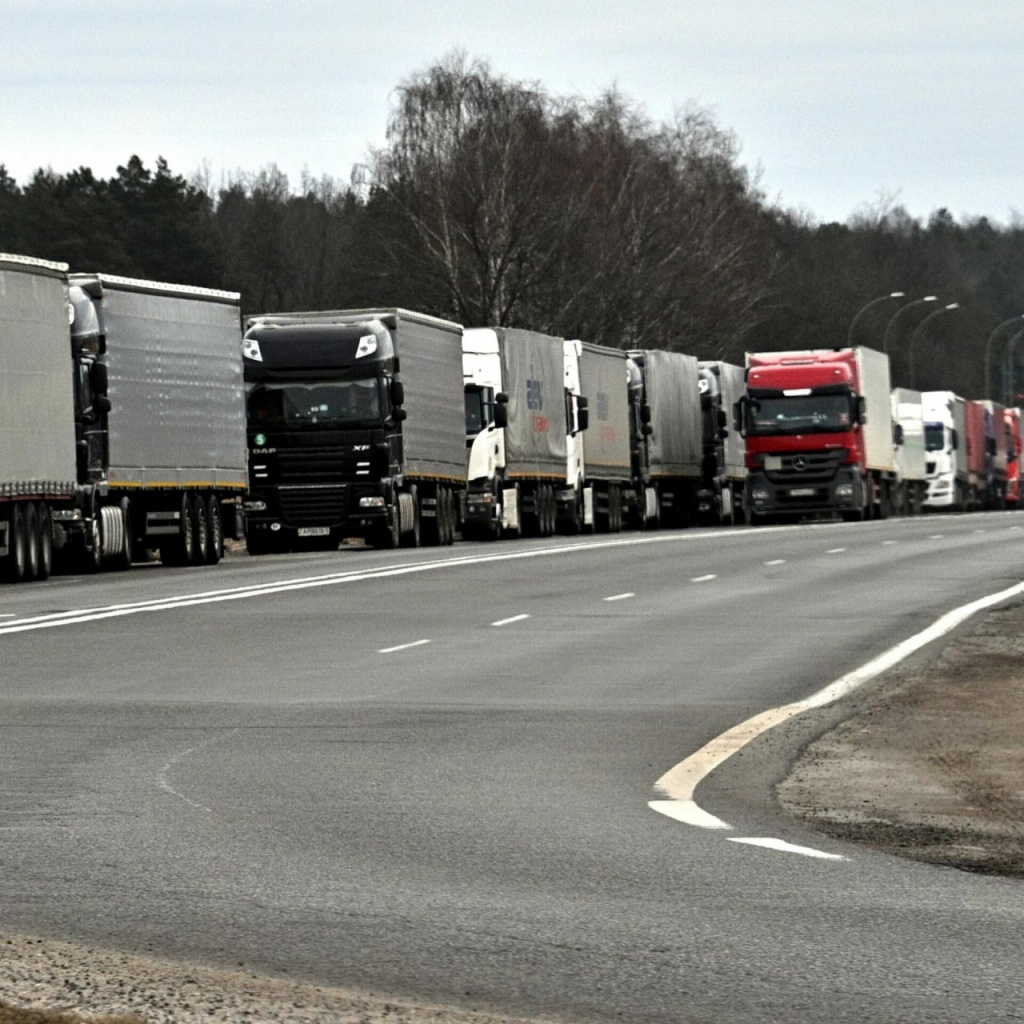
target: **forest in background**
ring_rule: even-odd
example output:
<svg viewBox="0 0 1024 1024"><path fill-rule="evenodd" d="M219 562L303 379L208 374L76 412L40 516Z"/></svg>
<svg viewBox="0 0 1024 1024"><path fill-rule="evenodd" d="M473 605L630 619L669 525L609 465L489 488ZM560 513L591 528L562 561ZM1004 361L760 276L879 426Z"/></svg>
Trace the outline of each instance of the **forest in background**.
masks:
<svg viewBox="0 0 1024 1024"><path fill-rule="evenodd" d="M942 208L924 222L910 217L893 197L878 197L845 223L821 223L768 201L753 173L739 163L740 142L700 106L681 109L672 123L656 123L614 89L591 101L550 96L539 84L510 81L483 63L455 53L399 85L383 149L368 155L365 182L305 176L294 185L273 165L213 183L207 171L184 177L160 158L151 169L135 154L107 180L84 167L65 173L40 168L26 184L16 183L0 162L0 251L65 262L75 271L89 271L239 291L245 313L401 306L475 326L518 326L621 348L665 348L743 364L744 351L865 345L889 351L895 385L1008 400L1024 387L1024 224L999 225L983 217L960 222Z"/></svg>

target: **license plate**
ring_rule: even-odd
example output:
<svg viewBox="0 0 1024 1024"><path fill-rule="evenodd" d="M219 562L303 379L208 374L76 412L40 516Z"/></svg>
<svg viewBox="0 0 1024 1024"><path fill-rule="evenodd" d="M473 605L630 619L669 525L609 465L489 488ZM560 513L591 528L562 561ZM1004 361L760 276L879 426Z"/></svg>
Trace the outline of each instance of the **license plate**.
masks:
<svg viewBox="0 0 1024 1024"><path fill-rule="evenodd" d="M330 527L300 527L297 531L298 537L322 537L330 535Z"/></svg>
<svg viewBox="0 0 1024 1024"><path fill-rule="evenodd" d="M813 496L815 493L815 488L794 488L789 491L790 496L797 497Z"/></svg>

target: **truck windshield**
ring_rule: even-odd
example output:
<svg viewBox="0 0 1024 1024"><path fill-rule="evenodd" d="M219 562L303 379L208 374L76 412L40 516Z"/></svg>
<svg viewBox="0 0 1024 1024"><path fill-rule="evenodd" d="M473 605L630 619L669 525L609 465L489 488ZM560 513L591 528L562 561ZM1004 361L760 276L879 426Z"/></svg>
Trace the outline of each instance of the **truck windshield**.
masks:
<svg viewBox="0 0 1024 1024"><path fill-rule="evenodd" d="M247 414L250 425L266 429L319 425L369 426L379 424L382 420L379 387L376 379L346 381L289 382L285 384L257 384L249 393L247 399Z"/></svg>
<svg viewBox="0 0 1024 1024"><path fill-rule="evenodd" d="M846 394L827 394L823 395L789 396L752 399L749 405L748 433L757 436L850 431L853 421L851 410L851 397Z"/></svg>
<svg viewBox="0 0 1024 1024"><path fill-rule="evenodd" d="M942 451L945 447L945 432L943 424L925 424L925 445L927 451Z"/></svg>

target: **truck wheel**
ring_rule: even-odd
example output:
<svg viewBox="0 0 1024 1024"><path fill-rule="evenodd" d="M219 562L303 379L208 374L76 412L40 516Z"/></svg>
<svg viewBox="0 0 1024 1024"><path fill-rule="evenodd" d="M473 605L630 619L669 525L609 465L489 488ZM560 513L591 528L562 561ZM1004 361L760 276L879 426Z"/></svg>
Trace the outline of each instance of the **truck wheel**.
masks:
<svg viewBox="0 0 1024 1024"><path fill-rule="evenodd" d="M19 582L25 577L26 567L26 547L24 514L20 505L16 504L10 508L8 527L8 554L0 564L2 571L3 579L8 582Z"/></svg>
<svg viewBox="0 0 1024 1024"><path fill-rule="evenodd" d="M454 492L449 488L443 488L443 505L445 513L445 533L442 543L446 546L450 546L454 544L457 531L457 516Z"/></svg>
<svg viewBox="0 0 1024 1024"><path fill-rule="evenodd" d="M392 524L379 527L366 538L372 546L379 549L395 549L399 547L400 539L400 522L399 509L397 505L393 510Z"/></svg>
<svg viewBox="0 0 1024 1024"><path fill-rule="evenodd" d="M219 563L223 555L224 545L223 524L221 514L220 502L216 494L210 494L206 500L206 512L208 535L208 542L206 562L211 565Z"/></svg>
<svg viewBox="0 0 1024 1024"><path fill-rule="evenodd" d="M196 544L195 520L193 514L193 506L187 495L183 495L181 500L179 518L179 527L177 536L160 547L161 559L165 565L182 566L193 564Z"/></svg>
<svg viewBox="0 0 1024 1024"><path fill-rule="evenodd" d="M198 566L207 564L209 556L209 547L210 541L208 517L208 507L203 495L197 494L189 498L190 513L192 518L194 534L194 540L191 563Z"/></svg>
<svg viewBox="0 0 1024 1024"><path fill-rule="evenodd" d="M400 546L406 548L417 548L421 546L422 540L422 527L419 502L417 494L399 495L399 499L406 497L412 506L412 525L410 529L401 535Z"/></svg>
<svg viewBox="0 0 1024 1024"><path fill-rule="evenodd" d="M129 508L125 506L104 506L101 510L102 560L104 567L113 571L125 571L131 567L131 526Z"/></svg>
<svg viewBox="0 0 1024 1024"><path fill-rule="evenodd" d="M23 578L26 582L37 579L39 570L40 545L38 515L37 508L34 502L28 502L24 509L25 563Z"/></svg>
<svg viewBox="0 0 1024 1024"><path fill-rule="evenodd" d="M47 504L43 501L39 506L38 512L39 526L39 561L37 579L46 580L51 574L53 562L53 538L51 513Z"/></svg>

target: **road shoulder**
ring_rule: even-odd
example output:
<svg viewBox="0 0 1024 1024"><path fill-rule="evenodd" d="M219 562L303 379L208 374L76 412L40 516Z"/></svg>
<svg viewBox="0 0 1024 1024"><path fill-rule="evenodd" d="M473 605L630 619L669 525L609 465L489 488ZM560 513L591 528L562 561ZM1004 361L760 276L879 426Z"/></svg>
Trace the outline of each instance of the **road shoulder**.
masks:
<svg viewBox="0 0 1024 1024"><path fill-rule="evenodd" d="M775 790L783 808L803 823L834 838L861 843L894 855L978 872L1024 876L1024 602L984 614L953 635L937 656L916 660L892 672L842 702L843 719L806 746Z"/></svg>

